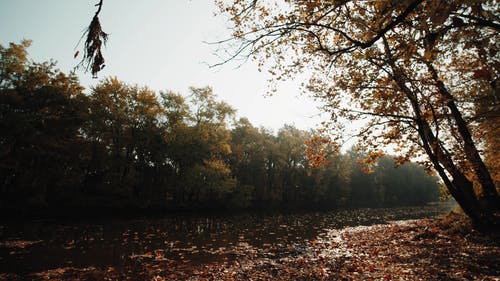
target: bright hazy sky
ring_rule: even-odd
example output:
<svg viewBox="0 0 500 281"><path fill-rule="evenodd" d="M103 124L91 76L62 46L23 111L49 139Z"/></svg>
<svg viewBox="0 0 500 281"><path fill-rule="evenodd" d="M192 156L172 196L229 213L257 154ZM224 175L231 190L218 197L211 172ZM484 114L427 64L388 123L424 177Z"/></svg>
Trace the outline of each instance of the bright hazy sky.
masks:
<svg viewBox="0 0 500 281"><path fill-rule="evenodd" d="M235 63L211 70L206 63L219 62L213 52L215 47L202 42L212 42L229 37L229 24L224 17L214 17L216 8L212 0L104 0L103 8L100 14L101 23L104 31L111 34L105 51L106 67L99 74L99 79L108 76L116 76L125 83L147 86L158 91L172 90L187 96L190 86L198 87L211 86L220 98L236 108L240 117L246 117L256 126L262 126L276 130L284 124L292 124L301 129L313 128L321 122L317 105L309 97L301 96L297 85L301 82L283 84L278 89L278 93L271 97L266 97L269 75L258 72L256 64L250 61L238 68ZM9 42L20 42L23 38L34 40L29 52L32 59L38 62L54 59L58 62L58 68L67 73L80 61L73 58L76 46L84 29L88 26L96 10L94 6L99 0L0 0L0 44L7 46ZM91 78L91 74L77 71L82 83L86 88L99 81Z"/></svg>

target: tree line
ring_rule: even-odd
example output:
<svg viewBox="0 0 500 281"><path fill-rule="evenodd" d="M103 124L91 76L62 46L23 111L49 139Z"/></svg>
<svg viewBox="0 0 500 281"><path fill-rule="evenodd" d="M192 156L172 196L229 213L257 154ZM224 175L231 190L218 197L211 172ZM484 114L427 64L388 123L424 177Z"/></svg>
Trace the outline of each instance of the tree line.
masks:
<svg viewBox="0 0 500 281"><path fill-rule="evenodd" d="M359 206L388 206L421 204L437 200L440 194L436 178L427 174L421 166L410 162L397 168L395 160L388 156L382 157L369 172L362 170L359 164L365 156L363 152L353 149L341 154L331 154L323 167L312 167L306 153L306 143L317 136L313 131L300 130L290 125L285 125L275 133L267 129L254 127L246 118L235 119L235 109L217 98L210 87L191 88L188 96L168 91L158 93L148 88L124 83L115 78L105 78L86 92L74 74L66 74L56 69L53 62L36 63L28 59L29 40L19 44L11 43L8 47L0 46L0 197L2 207L18 209L77 207L189 209L198 208L265 208L270 207L303 208L313 207L336 208Z"/></svg>

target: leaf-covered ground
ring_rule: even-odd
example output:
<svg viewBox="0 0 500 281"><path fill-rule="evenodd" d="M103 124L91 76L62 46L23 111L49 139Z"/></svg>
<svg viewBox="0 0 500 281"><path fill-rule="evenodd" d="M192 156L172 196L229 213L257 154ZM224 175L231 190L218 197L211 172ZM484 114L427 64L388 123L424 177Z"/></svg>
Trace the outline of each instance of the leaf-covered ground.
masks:
<svg viewBox="0 0 500 281"><path fill-rule="evenodd" d="M69 267L34 273L24 276L12 274L0 274L0 280L186 280L500 280L500 235L484 235L470 229L462 223L456 223L460 218L448 216L445 220L428 220L397 221L381 225L350 227L339 230L332 230L310 242L304 247L281 245L278 250L272 253L255 248L244 242L230 249L234 258L208 264L193 264L186 260L181 263L162 258L162 252L155 252L140 256L131 257L132 262L123 269L89 267L84 269Z"/></svg>

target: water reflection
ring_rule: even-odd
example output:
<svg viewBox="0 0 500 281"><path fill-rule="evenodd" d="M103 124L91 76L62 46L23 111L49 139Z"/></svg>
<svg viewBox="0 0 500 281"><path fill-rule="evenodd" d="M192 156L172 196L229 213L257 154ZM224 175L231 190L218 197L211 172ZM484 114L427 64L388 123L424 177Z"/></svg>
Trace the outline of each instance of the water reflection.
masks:
<svg viewBox="0 0 500 281"><path fill-rule="evenodd" d="M186 215L168 216L159 218L121 219L81 222L36 221L25 223L0 225L0 272L26 273L67 266L82 267L92 266L121 268L137 259L152 259L166 261L173 263L207 263L224 259L235 259L238 255L253 253L258 249L269 255L281 255L296 251L302 251L307 242L333 228L382 223L393 220L423 218L446 212L447 206L429 206L423 207L388 209L364 209L329 212L320 212L285 214L234 214Z"/></svg>

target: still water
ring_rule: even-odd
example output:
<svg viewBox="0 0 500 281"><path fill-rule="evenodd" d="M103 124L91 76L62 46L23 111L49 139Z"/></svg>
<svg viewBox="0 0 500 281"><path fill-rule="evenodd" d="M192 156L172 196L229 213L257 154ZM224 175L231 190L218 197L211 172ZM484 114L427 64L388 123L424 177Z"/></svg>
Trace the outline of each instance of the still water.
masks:
<svg viewBox="0 0 500 281"><path fill-rule="evenodd" d="M188 214L150 218L120 219L108 219L72 222L64 221L34 221L19 223L0 224L0 272L27 273L62 267L87 267L92 266L100 268L111 267L120 268L135 260L145 258L160 258L175 263L198 264L237 258L239 247L243 247L264 250L271 255L282 255L301 250L306 243L332 229L338 229L348 226L379 224L394 220L413 219L430 217L449 211L449 206L434 205L434 206L381 209L362 209L324 212L256 214L252 213L226 214Z"/></svg>

